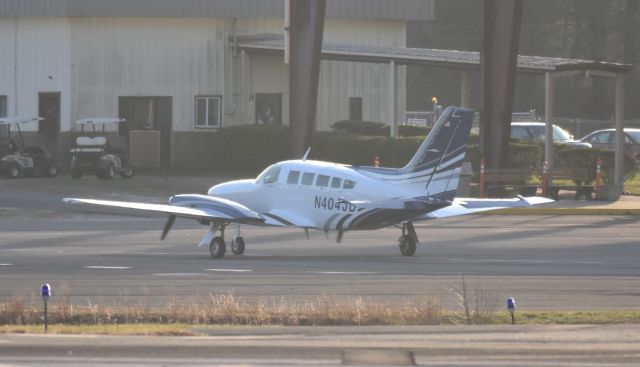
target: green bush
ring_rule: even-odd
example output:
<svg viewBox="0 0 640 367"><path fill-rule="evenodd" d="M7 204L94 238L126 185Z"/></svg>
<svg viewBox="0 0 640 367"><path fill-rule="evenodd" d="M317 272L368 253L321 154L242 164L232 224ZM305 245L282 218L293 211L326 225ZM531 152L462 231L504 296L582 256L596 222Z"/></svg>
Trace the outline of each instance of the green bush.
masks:
<svg viewBox="0 0 640 367"><path fill-rule="evenodd" d="M613 184L614 180L615 162L615 155L613 151L593 148L589 149L579 148L564 146L554 146L554 166L558 168L587 168L590 174L590 182L595 180L597 160L599 156L602 160L601 171L604 184ZM633 178L638 171L638 164L637 160L625 154L623 163L624 167L623 172L625 180Z"/></svg>
<svg viewBox="0 0 640 367"><path fill-rule="evenodd" d="M507 155L508 158L504 168L520 169L529 168L533 171L534 175L541 170L540 161L543 150L540 145L530 143L513 141L509 143L509 151ZM467 150L466 161L471 162L473 171L477 175L480 171L480 158L481 156L479 146L478 144L471 144Z"/></svg>
<svg viewBox="0 0 640 367"><path fill-rule="evenodd" d="M331 125L334 131L336 132L353 134L365 136L390 136L390 126L381 122L363 121L342 120L335 123Z"/></svg>
<svg viewBox="0 0 640 367"><path fill-rule="evenodd" d="M424 139L420 137L408 138L393 138L374 136L360 136L349 134L342 134L334 132L317 132L313 134L312 143L312 148L310 157L314 159L333 162L356 165L373 165L373 161L375 157L379 157L381 166L389 167L402 167L411 159Z"/></svg>
<svg viewBox="0 0 640 367"><path fill-rule="evenodd" d="M275 162L287 159L289 155L289 142L288 127L279 125L243 125L221 129L214 135L210 148L212 159L212 168L239 170L250 170L261 169Z"/></svg>
<svg viewBox="0 0 640 367"><path fill-rule="evenodd" d="M332 127L335 132L359 135L364 136L382 136L389 137L391 129L389 125L381 122L363 121L342 120L334 123ZM407 137L426 136L431 129L428 128L410 125L400 125L398 127L398 134L402 137Z"/></svg>
<svg viewBox="0 0 640 367"><path fill-rule="evenodd" d="M429 133L430 129L430 128L423 127L410 125L399 125L398 128L399 135L402 137L423 137L423 138Z"/></svg>

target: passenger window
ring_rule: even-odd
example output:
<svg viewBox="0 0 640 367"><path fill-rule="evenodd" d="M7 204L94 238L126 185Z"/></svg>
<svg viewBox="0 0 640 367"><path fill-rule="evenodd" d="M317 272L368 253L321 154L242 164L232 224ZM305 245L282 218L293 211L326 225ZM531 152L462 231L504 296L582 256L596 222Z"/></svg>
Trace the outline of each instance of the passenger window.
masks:
<svg viewBox="0 0 640 367"><path fill-rule="evenodd" d="M346 189L353 189L355 187L356 183L356 182L346 179L344 182L343 188Z"/></svg>
<svg viewBox="0 0 640 367"><path fill-rule="evenodd" d="M298 184L298 183L300 176L300 171L295 171L293 170L289 172L289 173L287 181L288 184L294 184L294 185Z"/></svg>
<svg viewBox="0 0 640 367"><path fill-rule="evenodd" d="M311 185L313 184L313 180L315 176L315 174L313 173L304 172L302 177L301 184L304 185Z"/></svg>
<svg viewBox="0 0 640 367"><path fill-rule="evenodd" d="M317 181L316 182L316 186L321 187L328 187L329 183L330 177L325 175L318 175Z"/></svg>
<svg viewBox="0 0 640 367"><path fill-rule="evenodd" d="M601 144L606 144L610 142L612 140L611 137L612 134L609 132L604 132L602 133L596 134L591 140L592 143Z"/></svg>
<svg viewBox="0 0 640 367"><path fill-rule="evenodd" d="M281 170L281 166L273 166L264 173L263 179L263 183L268 184L273 183L277 181Z"/></svg>
<svg viewBox="0 0 640 367"><path fill-rule="evenodd" d="M336 177L333 177L331 181L331 187L334 188L340 188L341 184L341 179Z"/></svg>

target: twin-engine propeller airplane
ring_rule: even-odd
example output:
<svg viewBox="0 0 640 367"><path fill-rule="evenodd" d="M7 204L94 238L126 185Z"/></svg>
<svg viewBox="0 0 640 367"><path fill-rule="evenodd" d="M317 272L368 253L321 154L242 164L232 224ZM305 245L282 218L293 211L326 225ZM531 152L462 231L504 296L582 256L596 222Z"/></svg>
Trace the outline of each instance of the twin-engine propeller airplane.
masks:
<svg viewBox="0 0 640 367"><path fill-rule="evenodd" d="M208 195L188 194L171 196L167 205L90 199L64 198L65 203L78 203L166 214L168 218L160 239L165 238L177 217L191 218L211 227L198 246L209 245L212 258L222 258L226 253L225 229L230 223L238 224L238 231L231 244L232 253L240 255L244 252L245 242L239 231L239 225L298 227L305 230L314 229L337 232L337 242L341 240L344 232L355 230L373 230L394 225L398 226L402 233L397 243L403 256L411 256L415 253L418 237L413 225L414 221L460 215L501 208L529 206L553 201L542 197L520 197L512 199L454 199L470 133L474 111L450 106L444 112L408 164L402 168L362 167L308 160L293 160L276 163L267 168L255 179L236 180L210 187Z"/></svg>

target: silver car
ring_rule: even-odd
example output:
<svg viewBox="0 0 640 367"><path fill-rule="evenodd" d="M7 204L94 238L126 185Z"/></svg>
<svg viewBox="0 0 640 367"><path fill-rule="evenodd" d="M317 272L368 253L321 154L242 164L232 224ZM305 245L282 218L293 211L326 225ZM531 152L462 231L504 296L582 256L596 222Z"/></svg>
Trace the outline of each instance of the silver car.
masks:
<svg viewBox="0 0 640 367"><path fill-rule="evenodd" d="M615 129L608 129L598 130L591 133L579 140L583 142L590 143L593 147L602 149L611 150L615 150ZM625 153L634 158L640 158L640 129L630 128L624 128L624 149Z"/></svg>
<svg viewBox="0 0 640 367"><path fill-rule="evenodd" d="M542 144L545 144L545 123L541 122L511 122L511 138L530 141ZM581 148L590 148L593 146L590 143L581 141L574 140L571 134L557 125L552 125L553 131L553 142L556 144L568 145Z"/></svg>

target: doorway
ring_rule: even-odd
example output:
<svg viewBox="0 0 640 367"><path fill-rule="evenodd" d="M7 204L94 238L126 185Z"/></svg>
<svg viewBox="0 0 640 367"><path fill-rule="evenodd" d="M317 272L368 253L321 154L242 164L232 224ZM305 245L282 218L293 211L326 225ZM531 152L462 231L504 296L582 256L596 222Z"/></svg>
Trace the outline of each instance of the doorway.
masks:
<svg viewBox="0 0 640 367"><path fill-rule="evenodd" d="M38 122L38 132L44 139L44 146L55 158L58 148L58 137L60 129L61 92L43 92L38 94L38 116L44 119Z"/></svg>
<svg viewBox="0 0 640 367"><path fill-rule="evenodd" d="M139 131L160 132L159 144L160 166L165 169L171 167L171 143L172 121L172 97L154 97L119 97L119 117L123 118L127 121L120 124L119 131L119 135L124 138L126 147L129 147L129 135L130 131Z"/></svg>

